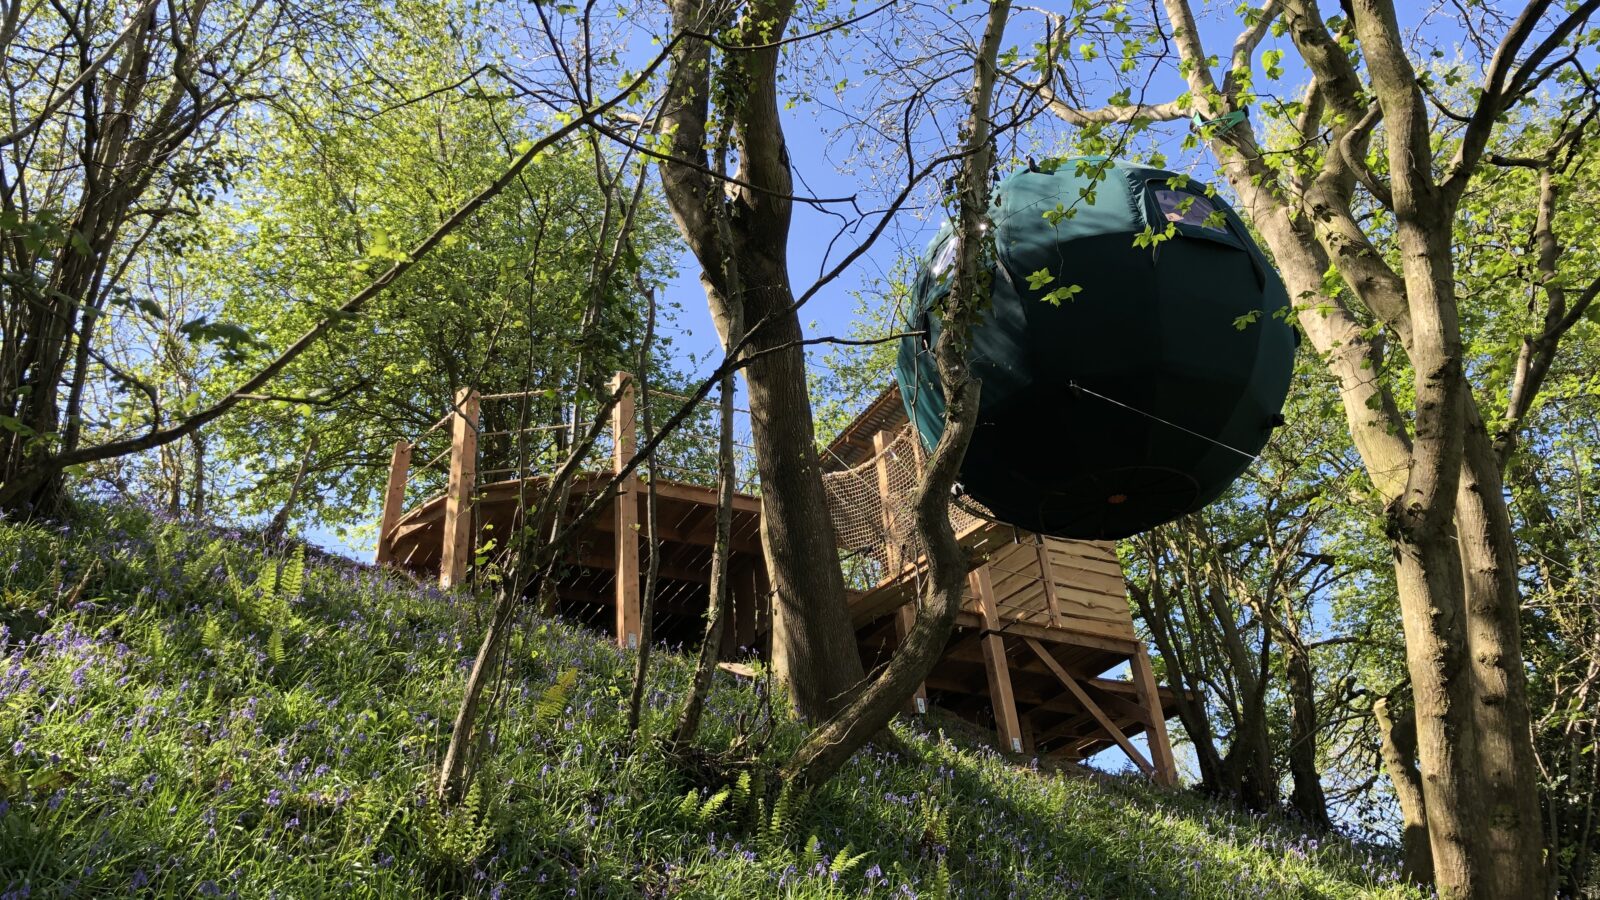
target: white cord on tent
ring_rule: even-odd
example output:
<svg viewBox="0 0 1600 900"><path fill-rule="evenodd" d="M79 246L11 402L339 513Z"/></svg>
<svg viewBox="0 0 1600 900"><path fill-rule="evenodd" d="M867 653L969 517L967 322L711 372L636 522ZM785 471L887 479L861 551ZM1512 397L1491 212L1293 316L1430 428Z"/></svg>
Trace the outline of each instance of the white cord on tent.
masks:
<svg viewBox="0 0 1600 900"><path fill-rule="evenodd" d="M1258 460L1258 455L1244 451L1220 441L1130 405L1098 393L1073 381L1068 384L1072 390L1085 393L1131 411L1149 419L1168 426L1238 454L1254 462Z"/></svg>

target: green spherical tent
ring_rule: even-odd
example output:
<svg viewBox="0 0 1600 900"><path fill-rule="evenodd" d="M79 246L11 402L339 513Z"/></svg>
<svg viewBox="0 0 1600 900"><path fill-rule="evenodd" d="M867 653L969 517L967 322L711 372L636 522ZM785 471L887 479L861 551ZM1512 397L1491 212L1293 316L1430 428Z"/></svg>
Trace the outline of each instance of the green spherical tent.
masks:
<svg viewBox="0 0 1600 900"><path fill-rule="evenodd" d="M992 300L973 336L971 365L981 384L979 421L962 467L961 489L1001 521L1055 537L1093 539L1125 537L1199 509L1220 496L1265 444L1281 417L1298 336L1285 319L1288 301L1284 286L1232 209L1203 185L1163 170L1091 157L1029 167L1002 180L993 190ZM912 327L928 335L901 339L896 374L908 412L928 448L942 433L944 404L929 349L940 328L932 310L947 293L955 241L947 224L929 246L913 288ZM1070 297L1051 292L1076 286Z"/></svg>

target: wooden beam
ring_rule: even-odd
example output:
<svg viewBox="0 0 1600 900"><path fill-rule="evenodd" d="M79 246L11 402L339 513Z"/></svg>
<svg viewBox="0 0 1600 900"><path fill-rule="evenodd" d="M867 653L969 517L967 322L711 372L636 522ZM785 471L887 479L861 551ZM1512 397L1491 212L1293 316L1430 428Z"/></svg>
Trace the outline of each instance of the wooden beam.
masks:
<svg viewBox="0 0 1600 900"><path fill-rule="evenodd" d="M405 494L413 448L407 440L398 440L393 447L379 528L375 559L375 564L384 565L393 561L393 531L404 510Z"/></svg>
<svg viewBox="0 0 1600 900"><path fill-rule="evenodd" d="M657 540L665 544L681 544L709 548L714 546L714 521L710 529L702 528L690 531L668 522L660 521L657 530ZM762 550L759 540L733 534L730 539L730 553L760 555ZM616 517L612 516L596 523L595 530L602 533L611 533L616 526ZM644 502L644 491L638 481L630 478L632 494L641 508ZM635 521L640 521L637 511Z"/></svg>
<svg viewBox="0 0 1600 900"><path fill-rule="evenodd" d="M479 416L479 393L469 388L460 388L455 399L455 410L452 416L452 440L446 498L439 581L441 588L449 588L462 582L465 578L473 547L473 493L476 487L477 435Z"/></svg>
<svg viewBox="0 0 1600 900"><path fill-rule="evenodd" d="M1164 709L1146 649L1142 645L1131 661L1133 681L1138 691L1139 701L1147 711L1148 719L1147 739L1157 772L1156 780L1163 785L1177 785L1178 774L1166 726Z"/></svg>
<svg viewBox="0 0 1600 900"><path fill-rule="evenodd" d="M1036 554L1044 590L1045 605L1050 625L1054 627L1061 627L1061 611L1057 595L1053 569L1048 551L1041 536L1034 535Z"/></svg>
<svg viewBox="0 0 1600 900"><path fill-rule="evenodd" d="M1073 737L1083 726L1094 722L1093 717L1085 712L1077 715L1068 716L1052 727L1036 735L1036 740L1040 743L1047 743L1063 737Z"/></svg>
<svg viewBox="0 0 1600 900"><path fill-rule="evenodd" d="M1067 689L1137 766L1148 775L1156 775L1156 770L1149 760L1131 743L1123 732L1104 712L1076 681L1036 639L1024 639L1028 645L1051 670Z"/></svg>
<svg viewBox="0 0 1600 900"><path fill-rule="evenodd" d="M994 599L992 580L988 566L980 566L969 574L969 585L977 601L984 620L985 633L982 642L991 700L1001 745L1013 753L1022 753L1022 736L1011 681L1004 639L997 631L1001 624Z"/></svg>
<svg viewBox="0 0 1600 900"><path fill-rule="evenodd" d="M1137 639L1108 636L1069 627L1055 629L1030 623L1013 621L1006 623L1005 629L1008 635L1020 637L1032 637L1047 643L1068 644L1120 655L1124 659L1130 659L1139 647ZM958 613L957 624L962 627L983 628L981 616L970 612Z"/></svg>
<svg viewBox="0 0 1600 900"><path fill-rule="evenodd" d="M657 499L667 499L682 500L708 505L714 508L718 503L716 490L694 485L662 479L656 482ZM759 498L746 494L735 493L732 508L737 513L761 514L761 507Z"/></svg>
<svg viewBox="0 0 1600 900"><path fill-rule="evenodd" d="M617 554L614 547L601 546L567 557L564 561L573 566L604 572L614 572ZM704 566L687 566L664 558L659 566L658 577L663 580L702 584L709 584L709 569ZM615 603L615 590L607 603Z"/></svg>
<svg viewBox="0 0 1600 900"><path fill-rule="evenodd" d="M637 649L640 631L641 602L639 552L637 478L631 474L620 483L614 502L616 638L619 647ZM635 407L631 377L626 373L619 372L614 377L611 385L613 392L621 391L621 399L612 409L614 472L620 474L635 455L636 445Z"/></svg>
<svg viewBox="0 0 1600 900"><path fill-rule="evenodd" d="M894 519L890 497L892 488L888 469L887 450L889 439L884 431L874 432L872 440L880 518L880 525L883 530L886 566L890 574L899 573L907 562L901 558L900 546L894 539L897 524Z"/></svg>

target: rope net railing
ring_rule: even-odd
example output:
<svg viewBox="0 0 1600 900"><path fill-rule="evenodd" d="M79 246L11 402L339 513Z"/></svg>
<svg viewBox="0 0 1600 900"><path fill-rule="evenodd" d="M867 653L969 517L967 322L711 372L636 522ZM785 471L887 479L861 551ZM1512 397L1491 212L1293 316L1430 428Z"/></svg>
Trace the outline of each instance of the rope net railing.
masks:
<svg viewBox="0 0 1600 900"><path fill-rule="evenodd" d="M880 454L849 468L822 476L831 518L849 587L865 591L915 565L926 549L915 528L914 496L922 468L922 450L910 425L898 429ZM948 509L952 526L958 536L986 520L970 510L976 506L969 501L961 505L952 503Z"/></svg>

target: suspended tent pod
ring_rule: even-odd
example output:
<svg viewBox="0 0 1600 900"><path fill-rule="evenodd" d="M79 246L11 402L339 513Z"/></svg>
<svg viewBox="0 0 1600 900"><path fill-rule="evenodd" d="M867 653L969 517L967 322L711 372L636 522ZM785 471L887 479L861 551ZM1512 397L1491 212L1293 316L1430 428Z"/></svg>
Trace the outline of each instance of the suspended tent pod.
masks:
<svg viewBox="0 0 1600 900"><path fill-rule="evenodd" d="M1221 495L1257 454L1281 420L1298 335L1285 320L1287 292L1235 212L1203 186L1167 171L1091 157L1019 171L998 183L993 193L994 258L990 262L992 301L972 337L971 366L981 385L979 420L961 470L961 489L1000 520L1035 532L1066 538L1107 539L1132 535L1203 507ZM948 293L956 240L947 224L932 241L913 286L912 327L928 334L901 339L896 372L909 416L930 449L942 434L944 403L930 349L940 330L931 312ZM1165 240L1136 247L1137 235L1165 233L1170 222L1177 232ZM1076 285L1071 297L1051 293Z"/></svg>

